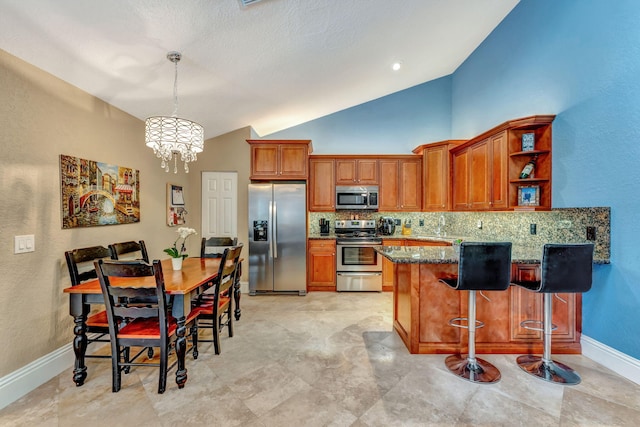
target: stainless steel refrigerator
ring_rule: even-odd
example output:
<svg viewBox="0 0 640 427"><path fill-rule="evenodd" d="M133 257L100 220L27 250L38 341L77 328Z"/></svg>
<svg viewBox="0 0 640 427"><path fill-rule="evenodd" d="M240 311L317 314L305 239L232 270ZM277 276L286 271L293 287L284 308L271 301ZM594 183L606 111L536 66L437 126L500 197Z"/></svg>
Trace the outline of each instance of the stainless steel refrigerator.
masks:
<svg viewBox="0 0 640 427"><path fill-rule="evenodd" d="M306 292L306 183L265 183L263 184L250 184L248 189L249 213L249 287L250 295L263 292L296 292L303 296Z"/></svg>

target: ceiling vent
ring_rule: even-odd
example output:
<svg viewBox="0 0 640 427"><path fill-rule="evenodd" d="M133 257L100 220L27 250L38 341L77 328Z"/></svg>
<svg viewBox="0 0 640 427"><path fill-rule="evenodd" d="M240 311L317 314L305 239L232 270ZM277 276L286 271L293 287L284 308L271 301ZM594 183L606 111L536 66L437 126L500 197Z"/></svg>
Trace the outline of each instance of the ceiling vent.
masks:
<svg viewBox="0 0 640 427"><path fill-rule="evenodd" d="M242 6L249 6L256 3L260 2L262 0L239 0Z"/></svg>

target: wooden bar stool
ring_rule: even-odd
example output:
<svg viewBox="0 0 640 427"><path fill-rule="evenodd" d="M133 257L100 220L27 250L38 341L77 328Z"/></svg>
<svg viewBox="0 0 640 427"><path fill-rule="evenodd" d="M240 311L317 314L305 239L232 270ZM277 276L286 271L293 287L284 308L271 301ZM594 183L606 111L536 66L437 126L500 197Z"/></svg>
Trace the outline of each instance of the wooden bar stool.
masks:
<svg viewBox="0 0 640 427"><path fill-rule="evenodd" d="M465 358L461 354L451 355L446 358L445 363L449 371L463 379L476 383L494 383L499 381L501 377L500 371L492 364L475 356L475 333L477 328L483 327L484 323L476 320L476 291L504 291L510 286L511 260L511 242L462 242L460 246L460 253L457 279L441 279L439 280L454 289L461 291L469 291L468 298L468 312L467 317L452 318L448 323L453 327L468 328L468 354Z"/></svg>
<svg viewBox="0 0 640 427"><path fill-rule="evenodd" d="M518 356L517 361L518 365L526 372L546 381L567 385L574 385L580 383L581 378L572 368L551 359L551 345L552 331L557 328L552 323L552 294L586 292L592 287L592 273L594 244L544 244L543 252L540 281L526 281L514 282L514 284L535 292L543 293L543 320L526 320L520 323L523 328L543 332L543 356L528 355ZM533 324L541 325L541 327L529 326Z"/></svg>

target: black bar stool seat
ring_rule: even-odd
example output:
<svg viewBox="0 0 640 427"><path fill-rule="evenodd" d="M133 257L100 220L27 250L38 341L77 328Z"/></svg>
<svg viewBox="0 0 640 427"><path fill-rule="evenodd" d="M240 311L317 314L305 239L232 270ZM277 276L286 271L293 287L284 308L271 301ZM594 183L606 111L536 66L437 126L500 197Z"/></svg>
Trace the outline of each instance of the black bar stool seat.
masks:
<svg viewBox="0 0 640 427"><path fill-rule="evenodd" d="M573 369L566 365L551 359L551 345L552 331L556 328L552 323L552 300L553 294L587 292L592 287L592 275L594 244L544 244L541 266L540 281L522 281L513 283L529 290L543 294L543 320L526 320L520 323L523 328L541 331L543 332L543 356L528 355L518 356L517 361L518 365L526 372L545 381L566 385L580 384L581 378ZM536 323L542 327L530 326Z"/></svg>
<svg viewBox="0 0 640 427"><path fill-rule="evenodd" d="M462 291L469 291L468 300L468 317L459 317L451 319L448 323L452 326L468 329L468 353L465 358L461 353L446 357L445 363L449 371L461 378L475 383L488 384L498 382L501 377L500 371L493 365L485 360L475 356L475 335L476 329L485 326L482 322L476 320L476 291L504 291L510 286L511 266L511 242L461 242L457 279L441 279L439 280L454 289Z"/></svg>

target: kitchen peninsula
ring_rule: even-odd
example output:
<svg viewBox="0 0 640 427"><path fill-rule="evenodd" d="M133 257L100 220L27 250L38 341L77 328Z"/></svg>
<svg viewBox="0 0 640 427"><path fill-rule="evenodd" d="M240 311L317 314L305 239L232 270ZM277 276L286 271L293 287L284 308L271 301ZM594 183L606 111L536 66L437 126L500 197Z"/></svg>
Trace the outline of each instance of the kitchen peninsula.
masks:
<svg viewBox="0 0 640 427"><path fill-rule="evenodd" d="M411 353L433 354L456 353L467 347L467 333L448 324L449 319L467 314L467 300L465 292L456 291L439 282L439 278L452 278L457 276L458 254L454 246L379 246L375 250L393 263L394 297L394 327ZM539 353L543 352L541 332L525 329L519 325L521 321L529 319L542 319L542 295L512 285L506 292L483 292L491 301L477 297L477 318L485 323L485 327L478 329L476 333L476 352L481 353ZM553 353L581 354L580 340L581 328L581 294L558 294L566 303L559 301L553 306L553 318L557 328L553 334ZM542 251L541 247L514 244L512 255L512 278L520 280L539 278L539 267ZM607 264L610 260L596 252L594 263Z"/></svg>

